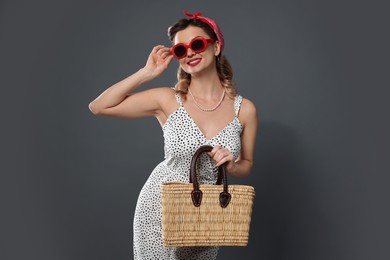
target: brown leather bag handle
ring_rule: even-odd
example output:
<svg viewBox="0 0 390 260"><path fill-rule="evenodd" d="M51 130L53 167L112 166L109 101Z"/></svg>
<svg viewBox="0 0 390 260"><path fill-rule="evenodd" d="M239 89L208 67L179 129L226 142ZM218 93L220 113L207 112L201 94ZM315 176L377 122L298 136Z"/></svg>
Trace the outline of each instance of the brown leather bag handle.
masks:
<svg viewBox="0 0 390 260"><path fill-rule="evenodd" d="M192 158L190 168L190 183L193 183L193 190L191 194L192 200L195 207L199 207L201 204L202 196L203 194L199 187L198 179L197 178L196 167L199 156L204 152L209 152L214 148L209 145L204 145L199 148L195 153ZM219 167L217 185L223 184L223 192L220 193L220 204L222 208L226 208L231 200L231 196L228 190L227 177L225 167L225 163Z"/></svg>

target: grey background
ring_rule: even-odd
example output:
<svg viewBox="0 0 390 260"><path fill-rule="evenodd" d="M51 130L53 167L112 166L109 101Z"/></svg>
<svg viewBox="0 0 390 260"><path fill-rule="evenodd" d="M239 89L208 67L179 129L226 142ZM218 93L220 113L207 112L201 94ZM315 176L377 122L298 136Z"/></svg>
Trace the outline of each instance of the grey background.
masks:
<svg viewBox="0 0 390 260"><path fill-rule="evenodd" d="M1 166L0 193L0 260L37 259L41 260L106 259L132 259L132 219L138 193L156 164L163 159L162 129L154 118L130 120L95 116L88 111L88 103L108 87L142 67L152 47L157 44L170 44L166 36L167 27L183 16L181 11L200 12L218 21L226 39L225 53L232 63L239 93L256 103L259 112L260 128L256 145L255 164L250 178L230 181L254 185L257 191L249 246L242 248L221 248L219 259L333 259L390 259L389 194L389 124L388 107L389 87L389 5L382 1L315 1L311 0L251 1L79 1L39 0L35 1L0 1ZM173 63L165 74L143 88L174 85L177 62Z"/></svg>

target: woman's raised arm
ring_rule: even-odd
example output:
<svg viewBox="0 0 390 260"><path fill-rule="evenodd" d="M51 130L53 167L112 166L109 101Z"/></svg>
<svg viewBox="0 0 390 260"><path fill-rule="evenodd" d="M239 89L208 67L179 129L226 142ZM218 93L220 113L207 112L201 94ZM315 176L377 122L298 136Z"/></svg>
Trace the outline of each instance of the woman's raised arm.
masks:
<svg viewBox="0 0 390 260"><path fill-rule="evenodd" d="M155 89L139 92L135 94L131 93L145 83L150 81L161 75L167 68L173 56L171 55L170 48L159 45L154 47L149 56L146 65L137 72L113 85L107 89L88 105L91 112L97 115L103 115L117 117L136 117L151 116L156 114L160 108L159 100L158 98L160 90Z"/></svg>

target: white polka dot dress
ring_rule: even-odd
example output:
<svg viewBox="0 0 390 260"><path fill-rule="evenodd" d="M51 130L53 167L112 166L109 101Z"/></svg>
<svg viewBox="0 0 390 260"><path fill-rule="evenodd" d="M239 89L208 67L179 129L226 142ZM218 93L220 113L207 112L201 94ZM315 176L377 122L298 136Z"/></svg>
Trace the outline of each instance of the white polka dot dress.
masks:
<svg viewBox="0 0 390 260"><path fill-rule="evenodd" d="M228 148L232 153L235 159L238 158L241 147L240 137L242 130L242 126L238 118L242 97L237 95L234 102L235 113L235 117L224 129L208 141L204 135L184 108L180 96L176 93L176 98L179 104L178 109L169 116L163 127L165 160L156 166L140 192L134 216L134 259L139 260L193 260L209 260L216 259L218 251L218 247L183 247L169 248L164 246L162 240L162 233L160 191L160 184L163 182L174 181L189 182L189 171L191 159L196 150L202 145L221 146ZM215 184L218 170L214 163L208 155L205 153L200 156L198 163L198 171L200 183Z"/></svg>

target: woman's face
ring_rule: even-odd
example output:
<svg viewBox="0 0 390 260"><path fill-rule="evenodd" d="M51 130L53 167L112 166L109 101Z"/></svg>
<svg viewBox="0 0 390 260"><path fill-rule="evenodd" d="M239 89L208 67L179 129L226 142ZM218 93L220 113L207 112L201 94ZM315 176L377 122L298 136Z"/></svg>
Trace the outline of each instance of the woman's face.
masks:
<svg viewBox="0 0 390 260"><path fill-rule="evenodd" d="M187 54L183 59L179 59L179 63L183 70L187 73L194 75L198 74L198 73L210 68L215 68L215 58L219 53L219 47L217 43L209 43L205 51L200 53L196 53L190 48L187 49ZM194 26L190 26L185 29L181 31L177 32L174 38L174 44L183 43L187 45L196 37L202 37L206 39L210 39L210 37L202 28Z"/></svg>

